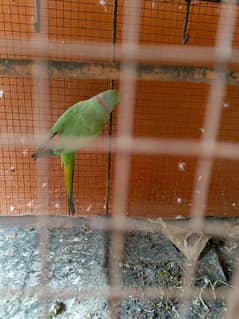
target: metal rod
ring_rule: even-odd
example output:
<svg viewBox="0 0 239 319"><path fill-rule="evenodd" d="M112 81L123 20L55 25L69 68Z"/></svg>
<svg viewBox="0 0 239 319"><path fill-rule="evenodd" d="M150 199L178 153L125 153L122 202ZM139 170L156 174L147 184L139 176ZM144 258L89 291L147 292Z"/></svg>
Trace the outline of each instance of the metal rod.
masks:
<svg viewBox="0 0 239 319"><path fill-rule="evenodd" d="M110 231L117 232L115 231L138 232L143 232L150 233L161 232L165 224L167 224L182 228L189 233L193 231L191 224L191 218L187 218L178 220L155 218L150 219L134 218L118 218L116 221L112 218L106 218L102 216L92 217L86 219L81 217L57 216L49 216L47 225L48 229L61 228L69 229L73 227L82 228L82 222L88 222L91 229L107 232ZM239 222L234 218L225 219L223 220L209 217L205 219L205 223L203 231L203 234L210 235L216 238L222 239L235 240L239 238ZM7 227L14 227L37 228L41 231L41 224L39 227L38 217L46 217L43 215L36 216L32 215L27 216L0 216L0 225Z"/></svg>
<svg viewBox="0 0 239 319"><path fill-rule="evenodd" d="M48 59L49 56L60 59L75 59L78 61L86 58L90 61L109 61L112 57L112 44L104 42L100 43L90 41L86 43L81 41L66 41L63 43L59 41L49 40L49 43L45 41L40 41L36 39L23 39L16 38L12 39L0 39L1 54L8 55L15 55L26 56L30 58L33 56ZM115 44L115 54L116 60L133 61L156 63L162 62L171 63L176 62L185 65L190 65L190 63L214 63L218 53L214 50L214 47L196 46L185 46L170 44L171 45L162 44L158 45L144 44L140 44L137 49L133 48L132 43L122 44ZM239 49L233 48L230 52L230 58L229 62L237 64L239 63ZM221 60L225 59L222 55Z"/></svg>
<svg viewBox="0 0 239 319"><path fill-rule="evenodd" d="M120 69L120 81L119 85L121 94L121 100L118 115L118 122L117 137L131 137L133 130L133 122L135 101L136 89L136 77L137 62L134 58L130 64L124 61ZM127 208L130 168L131 154L116 154L115 167L115 175L113 187L113 204L112 215L116 222L118 217L126 218L126 212ZM123 16L122 42L126 44L131 43L134 51L137 51L139 40L139 30L141 5L142 5L141 1L135 0L124 1ZM110 271L109 273L111 287L122 286L123 283L122 278L121 265L123 261L125 235L125 231L120 232L112 232L111 244L109 254L109 260ZM113 299L110 304L111 316L112 319L119 319L119 299Z"/></svg>
<svg viewBox="0 0 239 319"><path fill-rule="evenodd" d="M210 158L217 158L235 160L239 160L239 143L218 142L214 144L203 143L196 140L190 140L166 138L127 138L123 137L113 138L112 136L112 152L126 154L138 154L157 155L161 154L174 155L183 155L191 157L200 156L205 159ZM35 146L33 134L15 134L7 133L9 134L0 133L0 148L3 149L21 145L24 146ZM76 151L82 148L82 144L85 145L93 141L86 138L77 138L73 139L69 138L64 138L62 141L62 145ZM95 152L108 153L107 139L103 137L99 137L96 142L91 144L84 151L85 153L94 151ZM38 146L42 142L46 140L46 134L37 136L37 140L39 141Z"/></svg>
<svg viewBox="0 0 239 319"><path fill-rule="evenodd" d="M182 44L186 44L189 38L189 35L187 33L188 20L190 11L191 0L185 0L186 2L186 8L184 20L183 24L182 37Z"/></svg>
<svg viewBox="0 0 239 319"><path fill-rule="evenodd" d="M111 147L112 129L113 125L113 119L112 114L111 112L109 120L108 137L109 139L108 144L107 165L106 185L105 200L104 208L105 210L105 214L108 215L109 213L110 190L111 172L111 160L112 156ZM114 0L113 5L112 27L112 63L116 62L115 61L115 47L117 31L117 17L118 1ZM110 78L110 89L114 89L114 80Z"/></svg>
<svg viewBox="0 0 239 319"><path fill-rule="evenodd" d="M125 287L127 288L119 287L103 287L105 288L97 287L93 287L79 289L69 288L59 289L61 288L54 288L48 287L48 292L49 298L55 299L56 298L78 298L98 296L98 297L112 299L121 299L129 297L146 298L154 299L167 298L175 299L181 301L186 300L181 288L174 287L170 288L152 287L137 288L133 287ZM31 287L23 289L12 289L0 286L0 298L11 298L16 297L27 298L36 297L41 298L44 293L46 288L39 286ZM214 300L215 297L219 299L225 300L228 293L228 288L214 288L214 291L210 288L206 288L202 289L198 288L195 288L194 293L194 298L199 298L199 296L205 300ZM49 318L46 315L43 319Z"/></svg>
<svg viewBox="0 0 239 319"><path fill-rule="evenodd" d="M41 28L41 21L40 23L41 17L41 13L40 15L41 7L41 0L35 0L35 20L34 24L35 32L39 33Z"/></svg>
<svg viewBox="0 0 239 319"><path fill-rule="evenodd" d="M41 311L40 318L45 319L48 314L48 308L49 296L48 292L49 274L48 245L49 245L48 228L49 203L48 188L48 180L49 174L48 159L42 159L36 162L37 192L37 197L40 216L37 217L37 226L39 234L38 239L38 247L40 258L40 264L39 285L42 292L40 298L42 310ZM34 133L35 137L34 140L37 146L37 138L38 134L47 134L48 128L48 95L49 84L48 73L48 61L46 60L39 63L39 59L34 59L32 66L32 87L33 107ZM48 43L48 0L36 0L35 4L36 6L36 14L35 31L38 32L34 37L38 39L39 43ZM43 45L38 48L40 54L45 50ZM42 182L47 184L43 191L42 187ZM42 32L42 27L44 27L44 32Z"/></svg>

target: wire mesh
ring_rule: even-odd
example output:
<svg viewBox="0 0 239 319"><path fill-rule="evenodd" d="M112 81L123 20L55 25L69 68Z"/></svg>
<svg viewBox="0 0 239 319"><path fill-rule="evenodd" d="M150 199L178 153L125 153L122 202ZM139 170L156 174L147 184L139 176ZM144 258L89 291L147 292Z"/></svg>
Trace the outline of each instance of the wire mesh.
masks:
<svg viewBox="0 0 239 319"><path fill-rule="evenodd" d="M112 220L100 223L93 220L91 227L114 231L110 256L110 288L102 290L62 290L52 291L47 285L47 231L48 227L57 227L57 222L41 216L35 223L43 230L40 240L42 256L42 286L24 291L10 291L9 294L38 294L46 306L47 298L55 294L68 296L101 294L114 301L130 295L157 297L164 295L182 298L188 305L195 291L191 286L196 262L189 259L190 266L186 268L184 297L178 295L177 291L154 289L121 289L122 281L120 277L120 265L122 261L125 232L135 230L135 225L131 225L126 215L159 216L164 212L167 216L188 215L191 210L192 222L186 226L190 231L202 232L203 213L221 215L238 214L237 202L238 194L237 188L239 176L235 174L237 164L231 160L239 159L237 124L238 112L235 107L238 96L237 88L226 86L226 65L231 62L238 62L238 52L230 48L237 45L238 24L236 20L237 9L233 0L224 5L203 1L195 1L191 4L188 28L189 44L200 46L216 46L216 49L172 46L180 44L186 1L124 1L117 2L116 59L121 61L120 78L115 84L122 91L122 101L117 115L113 122L113 130L117 140L112 139L112 152L116 153L111 162L115 164L113 178L109 181L107 158L108 146L104 142L91 153L83 151L77 159L75 177L75 188L80 190L77 196L76 204L81 214L100 214L104 211L105 181L108 177L110 195L108 205L112 214ZM64 190L60 188L63 176L57 159L49 159L49 166L32 163L28 158L38 140L38 134L42 135L66 107L108 88L110 81L102 80L62 79L49 79L49 86L40 78L36 67L32 79L7 77L0 78L0 96L1 142L2 150L0 154L0 200L1 214L15 215L28 213L53 214L60 215L66 211ZM112 17L114 5L109 1L68 1L52 0L42 5L39 24L42 38L35 35L36 15L36 2L19 1L10 7L6 0L0 3L0 38L3 49L0 58L21 59L27 57L36 60L40 57L64 60L71 60L81 56L81 60L103 59L112 62ZM215 63L219 72L211 85L203 84L173 83L152 81L142 82L137 80L136 66L139 60L181 62L187 58L186 63ZM228 318L237 318L237 287L228 296ZM207 223L203 231L227 236L224 225L222 230L217 223L210 228ZM118 309L112 302L112 318L118 318ZM75 223L70 219L62 224L72 228ZM218 289L218 294L226 298L228 294ZM144 222L139 231L148 231ZM30 39L27 44L15 39ZM235 276L235 288L238 281L238 271ZM181 309L183 318L188 309ZM14 219L5 222L14 225ZM161 229L161 225L157 225L151 228ZM156 45L153 50L147 43ZM37 141L30 141L34 135ZM106 127L104 137L109 132ZM23 224L29 224L25 218ZM239 235L236 228L234 235Z"/></svg>

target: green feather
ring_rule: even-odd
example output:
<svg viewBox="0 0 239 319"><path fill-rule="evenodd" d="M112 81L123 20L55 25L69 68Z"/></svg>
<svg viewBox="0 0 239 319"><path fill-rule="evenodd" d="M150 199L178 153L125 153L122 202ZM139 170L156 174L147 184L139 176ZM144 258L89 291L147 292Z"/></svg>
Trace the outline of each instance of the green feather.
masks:
<svg viewBox="0 0 239 319"><path fill-rule="evenodd" d="M75 212L74 204L73 199L73 181L74 169L74 165L75 153L69 153L65 154L61 154L61 164L64 169L64 177L65 187L67 195L68 205L68 211L69 215L73 215Z"/></svg>
<svg viewBox="0 0 239 319"><path fill-rule="evenodd" d="M119 102L119 94L117 90L109 90L100 93L96 96L84 101L78 102L69 108L60 116L52 127L49 132L49 138L45 145L38 149L36 153L32 154L32 158L36 158L50 156L61 155L61 161L64 167L65 183L68 201L69 213L73 214L75 210L72 196L73 186L74 165L75 149L71 149L67 144L67 148L61 141L61 137L72 138L80 137L85 138L90 138L99 136L102 132L111 112L112 112ZM82 144L81 148L88 145ZM55 143L50 143L55 140L56 139Z"/></svg>

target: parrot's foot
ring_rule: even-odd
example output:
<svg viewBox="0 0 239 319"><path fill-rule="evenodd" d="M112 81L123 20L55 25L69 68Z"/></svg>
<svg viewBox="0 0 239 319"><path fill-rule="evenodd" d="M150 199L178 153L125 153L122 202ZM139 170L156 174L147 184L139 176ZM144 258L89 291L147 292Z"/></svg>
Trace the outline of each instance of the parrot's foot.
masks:
<svg viewBox="0 0 239 319"><path fill-rule="evenodd" d="M30 156L33 156L31 157L35 159L39 158L52 156L56 155L56 152L50 149L40 149L35 153L34 153Z"/></svg>

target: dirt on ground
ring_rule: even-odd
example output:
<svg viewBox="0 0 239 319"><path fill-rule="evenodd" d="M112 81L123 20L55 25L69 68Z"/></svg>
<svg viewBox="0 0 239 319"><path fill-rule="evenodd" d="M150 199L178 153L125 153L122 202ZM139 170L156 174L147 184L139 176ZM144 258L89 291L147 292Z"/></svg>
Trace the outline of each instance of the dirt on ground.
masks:
<svg viewBox="0 0 239 319"><path fill-rule="evenodd" d="M70 298L60 294L66 289L79 289L89 287L96 289L108 286L108 257L110 236L100 231L92 230L87 219L79 218L78 226L70 229L62 228L55 228L49 229L48 264L48 286L60 293L48 299L48 319L54 318L65 319L106 319L110 318L108 302L101 295L89 298L76 295ZM0 226L0 283L1 287L0 314L0 319L35 319L42 318L42 304L38 295L34 293L34 287L36 291L41 279L41 266L38 245L39 233L37 229L29 227L14 227ZM121 266L123 285L143 288L148 287L177 288L180 294L183 294L182 280L185 258L183 254L160 232L143 233L139 232L131 232L126 237L124 253L124 261ZM229 288L232 276L239 254L239 240L232 240L210 239L203 250L198 260L194 283L200 293L193 299L185 315L187 319L208 318L223 318L226 308L225 301L217 298L214 293L215 288L220 287ZM170 299L165 297L154 299L130 297L120 301L120 318L127 319L179 318L179 310L183 306L177 298ZM207 288L212 290L212 298L205 300L202 293ZM28 294L23 294L23 289L29 289ZM11 292L15 293L12 297Z"/></svg>

